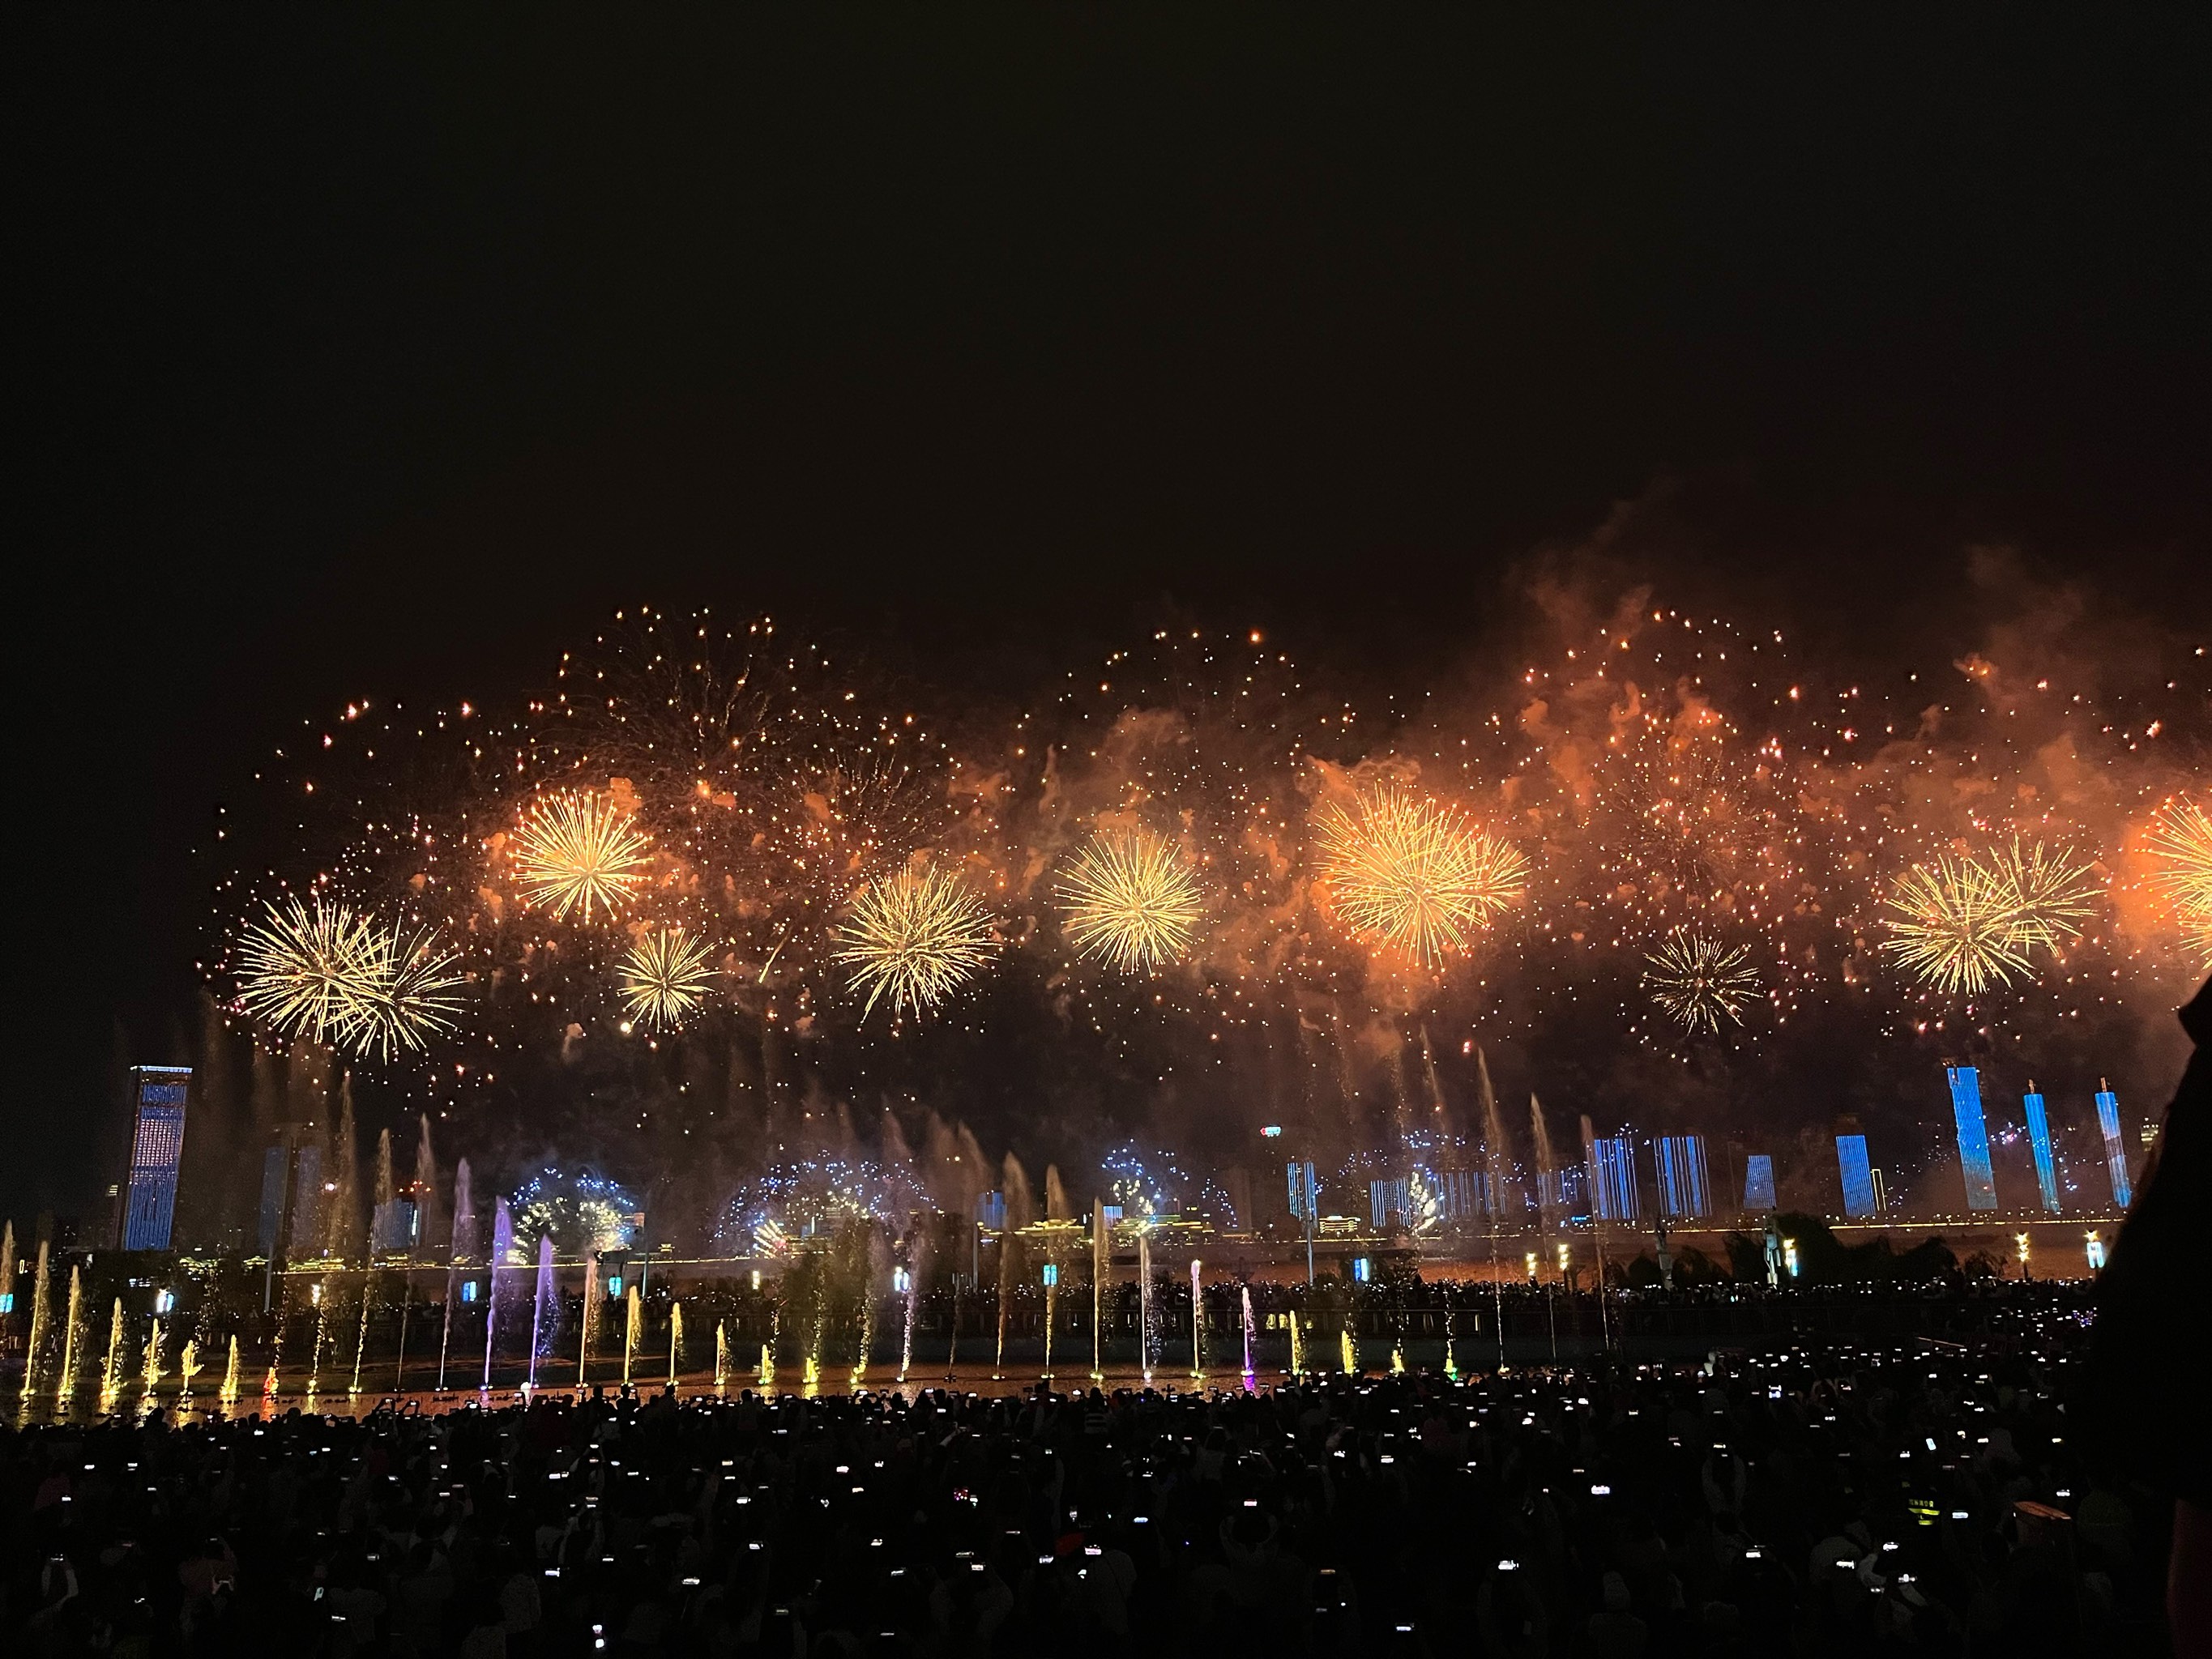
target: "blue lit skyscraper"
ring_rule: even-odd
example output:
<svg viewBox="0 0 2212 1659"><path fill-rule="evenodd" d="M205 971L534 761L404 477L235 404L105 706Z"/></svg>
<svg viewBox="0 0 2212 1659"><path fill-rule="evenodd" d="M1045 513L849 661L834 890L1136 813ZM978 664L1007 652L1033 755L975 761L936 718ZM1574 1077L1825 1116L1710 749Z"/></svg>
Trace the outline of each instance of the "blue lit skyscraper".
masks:
<svg viewBox="0 0 2212 1659"><path fill-rule="evenodd" d="M1625 1133L1616 1137L1594 1137L1590 1143L1590 1182L1595 1215L1602 1220L1635 1220L1639 1213L1634 1139Z"/></svg>
<svg viewBox="0 0 2212 1659"><path fill-rule="evenodd" d="M1978 1211L1994 1211L1997 1206L1984 1115L1979 1091L1978 1069L1969 1066L1946 1066L1954 1104L1958 1146L1968 1209Z"/></svg>
<svg viewBox="0 0 2212 1659"><path fill-rule="evenodd" d="M131 1250L167 1250L170 1245L191 1070L188 1067L140 1066L131 1069L137 1115L131 1167L123 1247Z"/></svg>
<svg viewBox="0 0 2212 1659"><path fill-rule="evenodd" d="M1751 1154L1747 1157L1743 1208L1748 1212L1773 1210L1777 1206L1772 1157L1767 1154Z"/></svg>
<svg viewBox="0 0 2212 1659"><path fill-rule="evenodd" d="M2105 1146L2114 1202L2124 1210L2131 1204L2131 1188L2127 1154L2122 1133L2117 1097L2105 1079L2100 1079L2100 1089L2095 1097L2100 1127Z"/></svg>
<svg viewBox="0 0 2212 1659"><path fill-rule="evenodd" d="M1659 1136L1654 1143L1661 1211L1674 1218L1703 1218L1710 1212L1707 1161L1703 1136L1693 1135Z"/></svg>
<svg viewBox="0 0 2212 1659"><path fill-rule="evenodd" d="M1863 1133L1838 1133L1836 1139L1845 1217L1856 1218L1873 1215L1876 1211L1875 1195L1866 1139Z"/></svg>
<svg viewBox="0 0 2212 1659"><path fill-rule="evenodd" d="M2023 1099L2042 1206L2047 1212L2057 1214L2061 1207L2056 1179L2054 1157L2046 1115L2045 1098L2031 1079Z"/></svg>

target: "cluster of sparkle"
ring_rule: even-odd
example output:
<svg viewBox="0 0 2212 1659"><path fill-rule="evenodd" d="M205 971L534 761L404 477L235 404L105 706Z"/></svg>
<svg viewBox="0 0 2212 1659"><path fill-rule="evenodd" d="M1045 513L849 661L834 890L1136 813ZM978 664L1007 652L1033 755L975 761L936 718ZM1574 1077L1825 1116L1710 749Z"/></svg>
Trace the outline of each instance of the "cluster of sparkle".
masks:
<svg viewBox="0 0 2212 1659"><path fill-rule="evenodd" d="M994 918L957 875L938 867L908 866L889 877L869 883L854 899L846 921L836 930L834 958L847 968L850 988L865 998L862 1018L885 1000L894 1018L918 1017L936 1006L979 974L999 948Z"/></svg>
<svg viewBox="0 0 2212 1659"><path fill-rule="evenodd" d="M512 856L520 883L529 901L560 921L572 915L589 925L595 913L613 916L633 898L644 880L651 843L635 827L632 816L608 799L589 792L562 791L534 801L514 833Z"/></svg>
<svg viewBox="0 0 2212 1659"><path fill-rule="evenodd" d="M1057 890L1067 934L1081 954L1101 959L1126 972L1154 973L1183 958L1203 908L1203 899L1194 877L1177 849L1161 837L1142 830L1097 835L1073 860Z"/></svg>
<svg viewBox="0 0 2212 1659"><path fill-rule="evenodd" d="M1319 876L1340 924L1358 942L1434 972L1468 951L1484 929L1526 886L1528 862L1517 851L1477 828L1445 804L1414 794L1393 781L1360 790L1350 805L1326 800L1316 814Z"/></svg>
<svg viewBox="0 0 2212 1659"><path fill-rule="evenodd" d="M633 1022L648 1031L662 1032L678 1030L699 1011L712 984L711 945L681 926L649 928L626 951L617 971L617 989Z"/></svg>
<svg viewBox="0 0 2212 1659"><path fill-rule="evenodd" d="M1726 1027L1741 1024L1743 1012L1757 997L1760 980L1747 946L1729 945L1711 936L1677 927L1647 958L1642 981L1656 1004L1687 1034L1720 1035Z"/></svg>
<svg viewBox="0 0 2212 1659"><path fill-rule="evenodd" d="M385 921L318 893L305 902L295 896L270 904L241 939L239 994L240 1006L280 1031L357 1054L388 1059L399 1049L421 1050L428 1034L453 1030L461 1007L455 954L443 946L435 930Z"/></svg>

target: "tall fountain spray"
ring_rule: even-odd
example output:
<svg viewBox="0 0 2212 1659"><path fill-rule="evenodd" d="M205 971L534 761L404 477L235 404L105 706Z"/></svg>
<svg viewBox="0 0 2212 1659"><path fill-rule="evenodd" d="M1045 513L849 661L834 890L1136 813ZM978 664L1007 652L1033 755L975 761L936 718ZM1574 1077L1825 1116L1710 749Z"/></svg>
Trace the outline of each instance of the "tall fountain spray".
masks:
<svg viewBox="0 0 2212 1659"><path fill-rule="evenodd" d="M580 1324L580 1338L577 1387L580 1391L586 1384L589 1361L599 1324L598 1256L595 1251L587 1250L586 1254L586 1273Z"/></svg>
<svg viewBox="0 0 2212 1659"><path fill-rule="evenodd" d="M627 1287L624 1302L625 1326L623 1337L622 1383L627 1390L632 1382L632 1372L640 1333L641 1307L638 1287L633 1283Z"/></svg>
<svg viewBox="0 0 2212 1659"><path fill-rule="evenodd" d="M1552 1226L1553 1205L1558 1183L1556 1159L1543 1112L1536 1095L1532 1091L1530 1097L1531 1133L1538 1178L1540 1229L1547 1235Z"/></svg>
<svg viewBox="0 0 2212 1659"><path fill-rule="evenodd" d="M670 1351L667 1384L672 1393L675 1389L678 1380L681 1355L684 1344L684 1320L682 1306L679 1301L672 1304L670 1327Z"/></svg>
<svg viewBox="0 0 2212 1659"><path fill-rule="evenodd" d="M418 1250L428 1251L434 1239L451 1237L440 1224L437 1173L428 1115L421 1114L412 1184L413 1195L417 1206L413 1236Z"/></svg>
<svg viewBox="0 0 2212 1659"><path fill-rule="evenodd" d="M501 1270L507 1266L513 1249L513 1220L507 1198L502 1194L496 1199L487 1285L485 1331L482 1390L487 1391L490 1389L496 1327L500 1302Z"/></svg>
<svg viewBox="0 0 2212 1659"><path fill-rule="evenodd" d="M371 1301L371 1273L364 1267L360 1289L360 1309L356 1356L349 1391L349 1397L357 1397L361 1391L361 1376L368 1330Z"/></svg>
<svg viewBox="0 0 2212 1659"><path fill-rule="evenodd" d="M122 1300L119 1297L113 1299L110 1333L106 1352L98 1399L100 1409L103 1413L112 1411L121 1389L125 1318Z"/></svg>
<svg viewBox="0 0 2212 1659"><path fill-rule="evenodd" d="M188 1339L181 1351L179 1372L180 1379L180 1403L189 1401L191 1395L194 1380L204 1366L198 1357L198 1346L196 1339Z"/></svg>
<svg viewBox="0 0 2212 1659"><path fill-rule="evenodd" d="M1480 1092L1484 1112L1484 1133L1492 1273L1498 1369L1505 1369L1504 1334L1503 1318L1503 1283L1498 1255L1498 1231L1502 1216L1504 1132L1498 1104L1486 1065L1486 1057L1479 1044L1477 1053Z"/></svg>
<svg viewBox="0 0 2212 1659"><path fill-rule="evenodd" d="M1594 1127L1589 1115L1583 1113L1580 1118L1580 1127L1590 1190L1587 1195L1589 1199L1593 1249L1595 1258L1595 1281L1600 1319L1601 1351L1611 1352L1607 1303L1606 1271L1607 1261L1602 1223L1595 1186L1596 1168Z"/></svg>
<svg viewBox="0 0 2212 1659"><path fill-rule="evenodd" d="M729 1374L729 1352L726 1322L717 1320L715 1338L714 1384L718 1394L726 1389Z"/></svg>
<svg viewBox="0 0 2212 1659"><path fill-rule="evenodd" d="M162 1320L157 1316L154 1318L143 1357L140 1379L142 1404L149 1407L154 1403L162 1374L161 1362L164 1334Z"/></svg>
<svg viewBox="0 0 2212 1659"><path fill-rule="evenodd" d="M218 1394L219 1402L224 1405L234 1404L240 1395L240 1354L237 1337L234 1334L229 1339L225 1375Z"/></svg>
<svg viewBox="0 0 2212 1659"><path fill-rule="evenodd" d="M997 1340L994 1370L994 1377L1002 1376L1010 1305L1020 1267L1019 1230L1033 1218L1031 1193L1027 1176L1018 1159L1010 1152L1004 1161L1002 1174L1005 1218L999 1242L997 1300Z"/></svg>
<svg viewBox="0 0 2212 1659"><path fill-rule="evenodd" d="M36 1256L29 1326L27 1339L24 1376L19 1395L19 1410L26 1415L42 1382L41 1370L48 1344L52 1316L48 1243L41 1239Z"/></svg>
<svg viewBox="0 0 2212 1659"><path fill-rule="evenodd" d="M66 1410L76 1391L77 1358L83 1341L84 1310L81 1267L76 1264L71 1264L61 1363L57 1393L57 1404Z"/></svg>
<svg viewBox="0 0 2212 1659"><path fill-rule="evenodd" d="M1150 1222L1149 1218L1139 1225L1138 1235L1139 1296L1139 1350L1140 1372L1144 1382L1148 1387L1152 1379L1152 1287L1150 1258Z"/></svg>
<svg viewBox="0 0 2212 1659"><path fill-rule="evenodd" d="M1346 1375L1356 1374L1358 1369L1355 1343L1347 1316L1347 1322L1340 1330L1340 1344L1341 1369Z"/></svg>
<svg viewBox="0 0 2212 1659"><path fill-rule="evenodd" d="M909 1236L902 1338L898 1381L903 1384L911 1367L921 1284L927 1260L927 1236L925 1229L915 1227Z"/></svg>
<svg viewBox="0 0 2212 1659"><path fill-rule="evenodd" d="M557 1295L557 1281L555 1270L553 1243L550 1232L540 1235L538 1256L538 1265L533 1292L532 1337L527 1374L527 1387L535 1389L538 1358L549 1350L556 1337L553 1328L546 1323L546 1311Z"/></svg>
<svg viewBox="0 0 2212 1659"><path fill-rule="evenodd" d="M1249 1390L1255 1376L1253 1357L1255 1334L1255 1316L1248 1283L1240 1287L1243 1344L1243 1376Z"/></svg>
<svg viewBox="0 0 2212 1659"><path fill-rule="evenodd" d="M1091 1376L1094 1382L1103 1380L1103 1346L1104 1292L1110 1275L1111 1261L1110 1232L1105 1217L1103 1199L1093 1199L1091 1246L1092 1249L1091 1281L1093 1295L1093 1340L1094 1353Z"/></svg>
<svg viewBox="0 0 2212 1659"><path fill-rule="evenodd" d="M1305 1371L1305 1362L1303 1328L1300 1312L1293 1309L1287 1316L1290 1322L1290 1367L1292 1376L1302 1376Z"/></svg>
<svg viewBox="0 0 2212 1659"><path fill-rule="evenodd" d="M1202 1335L1204 1307L1201 1284L1201 1262L1194 1256L1190 1263L1193 1353L1192 1378L1203 1380Z"/></svg>
<svg viewBox="0 0 2212 1659"><path fill-rule="evenodd" d="M437 1387L441 1393L446 1387L453 1310L457 1300L458 1278L462 1262L473 1247L474 1214L472 1207L471 1174L468 1159L464 1156L456 1165L453 1207L448 1256L448 1267Z"/></svg>

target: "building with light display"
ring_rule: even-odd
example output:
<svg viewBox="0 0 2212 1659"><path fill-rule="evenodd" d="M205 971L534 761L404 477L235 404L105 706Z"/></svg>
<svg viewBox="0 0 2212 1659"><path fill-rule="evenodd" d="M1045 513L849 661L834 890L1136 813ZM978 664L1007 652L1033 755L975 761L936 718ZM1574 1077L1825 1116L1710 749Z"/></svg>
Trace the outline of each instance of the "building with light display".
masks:
<svg viewBox="0 0 2212 1659"><path fill-rule="evenodd" d="M191 1067L141 1066L131 1069L136 1119L122 1243L128 1250L166 1250L170 1247L191 1073Z"/></svg>

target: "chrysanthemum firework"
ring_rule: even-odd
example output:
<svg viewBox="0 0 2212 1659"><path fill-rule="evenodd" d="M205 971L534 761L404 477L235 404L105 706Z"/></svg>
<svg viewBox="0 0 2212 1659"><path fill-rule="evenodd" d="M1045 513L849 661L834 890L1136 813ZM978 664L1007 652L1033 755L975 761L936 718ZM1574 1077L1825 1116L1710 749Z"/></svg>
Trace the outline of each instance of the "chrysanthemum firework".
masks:
<svg viewBox="0 0 2212 1659"><path fill-rule="evenodd" d="M1719 1034L1724 1024L1741 1024L1743 1012L1756 996L1760 981L1747 946L1728 945L1714 938L1676 927L1647 958L1642 981L1659 1007L1673 1018L1686 1034Z"/></svg>
<svg viewBox="0 0 2212 1659"><path fill-rule="evenodd" d="M626 811L611 801L589 792L563 792L540 798L525 816L514 837L513 859L528 901L562 920L573 913L588 925L595 909L612 916L632 897L643 881L651 845Z"/></svg>
<svg viewBox="0 0 2212 1659"><path fill-rule="evenodd" d="M388 1060L400 1050L422 1051L429 1035L453 1030L462 1007L457 954L444 944L437 930L397 921L370 927L368 936L368 969L356 997L354 1017L344 1031L345 1046Z"/></svg>
<svg viewBox="0 0 2212 1659"><path fill-rule="evenodd" d="M374 929L368 919L350 907L316 894L307 902L295 896L268 903L261 918L246 929L240 944L239 1000L241 1007L284 1035L334 1042L358 1023L375 977Z"/></svg>
<svg viewBox="0 0 2212 1659"><path fill-rule="evenodd" d="M1528 865L1518 852L1474 827L1454 809L1388 781L1360 792L1350 807L1326 801L1316 816L1321 879L1337 918L1353 939L1373 950L1396 954L1433 971L1468 949L1477 934L1525 887Z"/></svg>
<svg viewBox="0 0 2212 1659"><path fill-rule="evenodd" d="M1152 972L1180 959L1188 949L1203 904L1197 882L1176 848L1162 838L1142 830L1096 836L1075 857L1057 889L1067 933L1080 953L1102 959L1127 972Z"/></svg>
<svg viewBox="0 0 2212 1659"><path fill-rule="evenodd" d="M1883 944L1908 971L1944 994L1975 996L2031 973L2030 937L2021 930L2015 897L2005 877L1977 860L1947 854L1907 871L1895 881L1885 902L1890 915L1884 919L1893 936Z"/></svg>
<svg viewBox="0 0 2212 1659"><path fill-rule="evenodd" d="M933 1008L973 977L1000 948L993 930L995 920L957 877L934 867L918 869L909 865L891 877L870 883L854 901L848 919L835 931L834 959L847 967L852 988L866 994L863 1019L881 999L889 999L894 1016L917 1016Z"/></svg>
<svg viewBox="0 0 2212 1659"><path fill-rule="evenodd" d="M626 951L617 973L618 990L633 1021L650 1030L669 1030L679 1027L702 1006L712 980L709 945L680 926L649 929Z"/></svg>
<svg viewBox="0 0 2212 1659"><path fill-rule="evenodd" d="M2154 865L2153 888L2167 906L2174 921L2209 969L2212 968L2212 822L2203 805L2186 793L2166 801L2153 819L2147 843Z"/></svg>

